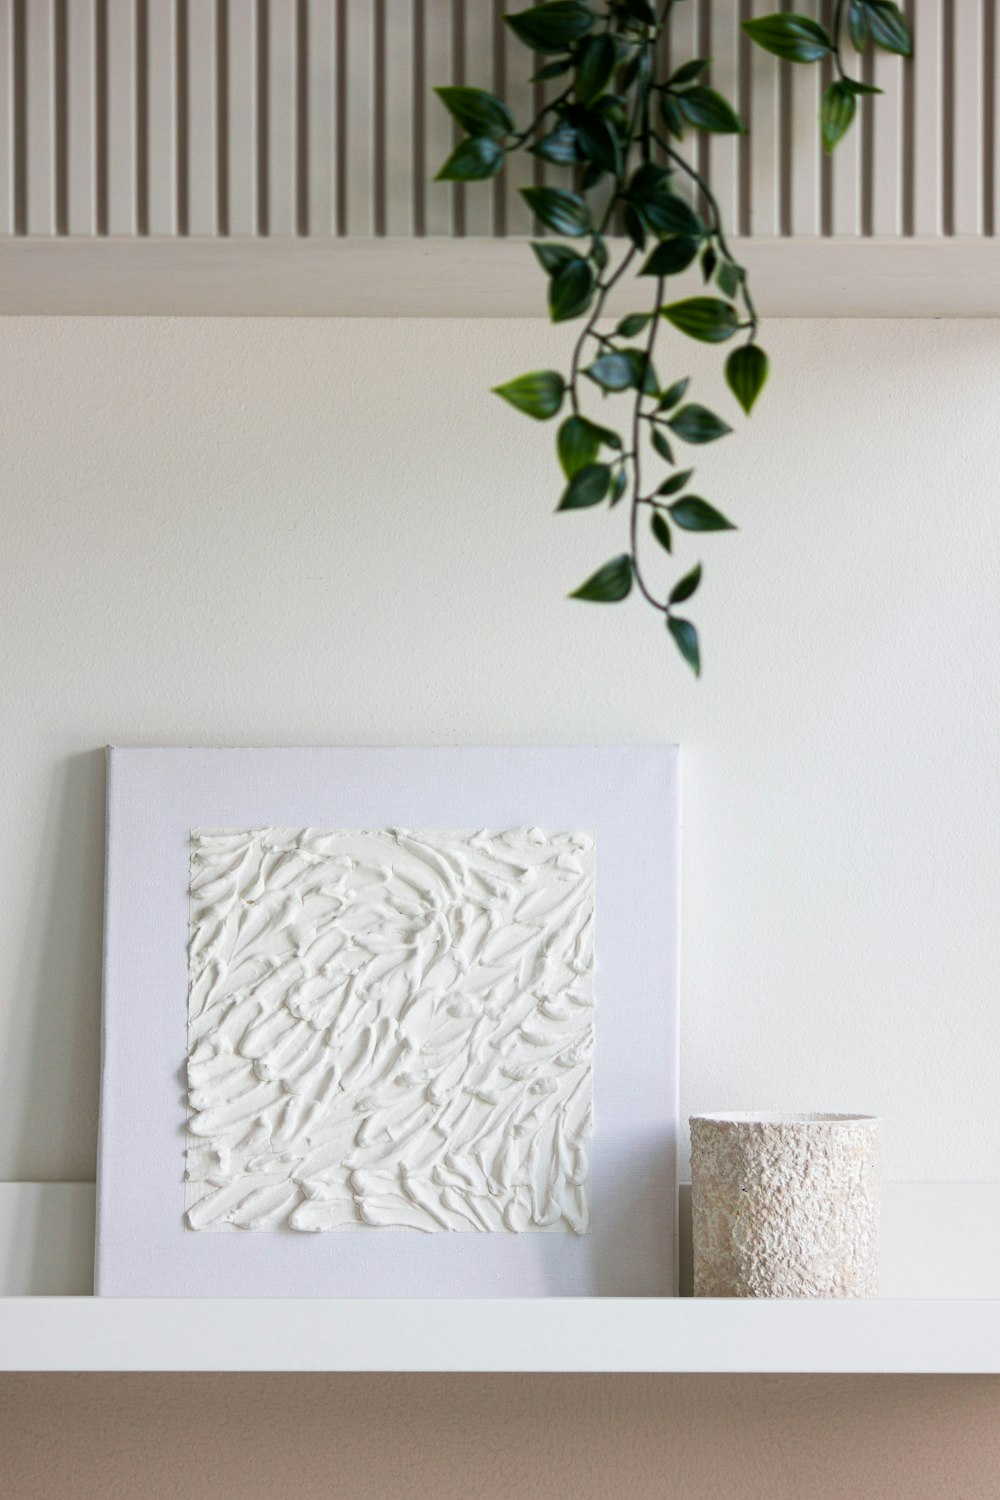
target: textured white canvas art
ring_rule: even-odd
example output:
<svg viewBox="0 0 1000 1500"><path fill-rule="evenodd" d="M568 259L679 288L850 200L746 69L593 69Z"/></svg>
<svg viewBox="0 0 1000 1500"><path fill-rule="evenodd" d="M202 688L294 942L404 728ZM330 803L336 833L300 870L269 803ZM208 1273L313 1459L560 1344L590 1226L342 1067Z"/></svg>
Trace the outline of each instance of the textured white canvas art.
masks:
<svg viewBox="0 0 1000 1500"><path fill-rule="evenodd" d="M271 828L195 830L191 835L188 1054L187 1224L190 1230L372 1230L585 1233L590 1218L595 840L590 832L537 829L331 831Z"/></svg>

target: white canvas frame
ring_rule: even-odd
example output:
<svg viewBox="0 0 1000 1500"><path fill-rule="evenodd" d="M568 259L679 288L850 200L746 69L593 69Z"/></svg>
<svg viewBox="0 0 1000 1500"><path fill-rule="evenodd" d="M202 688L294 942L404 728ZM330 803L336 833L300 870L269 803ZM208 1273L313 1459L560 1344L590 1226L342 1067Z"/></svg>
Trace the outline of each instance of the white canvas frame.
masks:
<svg viewBox="0 0 1000 1500"><path fill-rule="evenodd" d="M103 1044L96 1291L107 1296L665 1296L676 1292L676 1202L678 955L679 757L675 747L311 749L197 749L110 748ZM423 1234L409 1232L197 1234L183 1226L189 838L192 827L524 827L592 829L597 851L593 1216L588 1234Z"/></svg>

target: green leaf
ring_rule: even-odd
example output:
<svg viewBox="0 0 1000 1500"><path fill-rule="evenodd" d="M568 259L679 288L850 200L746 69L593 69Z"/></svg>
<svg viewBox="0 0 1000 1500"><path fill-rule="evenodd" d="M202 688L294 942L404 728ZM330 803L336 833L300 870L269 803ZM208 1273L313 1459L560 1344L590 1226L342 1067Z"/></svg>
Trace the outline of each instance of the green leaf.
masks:
<svg viewBox="0 0 1000 1500"><path fill-rule="evenodd" d="M690 377L684 377L672 383L662 394L659 399L657 409L661 411L668 410L677 405L685 394L690 383Z"/></svg>
<svg viewBox="0 0 1000 1500"><path fill-rule="evenodd" d="M626 338L634 338L648 326L651 314L634 314L627 316L620 320L615 330L616 335Z"/></svg>
<svg viewBox="0 0 1000 1500"><path fill-rule="evenodd" d="M726 360L725 373L726 381L745 413L749 415L768 377L769 363L766 353L755 344L747 344L733 351Z"/></svg>
<svg viewBox="0 0 1000 1500"><path fill-rule="evenodd" d="M657 495L669 496L682 490L693 474L693 468L672 476L662 483L657 490Z"/></svg>
<svg viewBox="0 0 1000 1500"><path fill-rule="evenodd" d="M820 116L822 137L826 153L831 154L854 120L857 106L854 94L840 79L831 82L823 92Z"/></svg>
<svg viewBox="0 0 1000 1500"><path fill-rule="evenodd" d="M667 627L684 660L690 665L696 677L700 677L700 657L698 637L696 629L692 623L684 619L667 616Z"/></svg>
<svg viewBox="0 0 1000 1500"><path fill-rule="evenodd" d="M550 275L555 275L567 265L580 258L578 252L571 247L555 243L542 241L544 242L531 242L531 247L543 268Z"/></svg>
<svg viewBox="0 0 1000 1500"><path fill-rule="evenodd" d="M514 131L514 120L506 104L494 94L475 88L461 86L437 87L435 91L451 115L465 131L474 136L494 136L499 137Z"/></svg>
<svg viewBox="0 0 1000 1500"><path fill-rule="evenodd" d="M502 168L505 158L504 149L496 139L485 137L469 137L459 145L437 173L436 181L472 181L485 179L493 176Z"/></svg>
<svg viewBox="0 0 1000 1500"><path fill-rule="evenodd" d="M906 57L912 56L912 43L909 25L898 5L889 0L865 0L864 9L868 30L876 45L887 51Z"/></svg>
<svg viewBox="0 0 1000 1500"><path fill-rule="evenodd" d="M659 455L668 463L673 463L673 453L669 443L664 434L659 429L654 427L651 431L651 439L653 446Z"/></svg>
<svg viewBox="0 0 1000 1500"><path fill-rule="evenodd" d="M688 336L706 342L721 342L731 337L739 328L739 319L736 309L729 303L713 297L699 296L669 304L661 309L662 315L677 329Z"/></svg>
<svg viewBox="0 0 1000 1500"><path fill-rule="evenodd" d="M709 66L709 59L694 59L677 68L669 77L667 81L670 87L679 87L694 82Z"/></svg>
<svg viewBox="0 0 1000 1500"><path fill-rule="evenodd" d="M533 50L544 53L555 53L563 51L567 45L582 38L593 28L597 16L576 0L550 0L550 2L504 17L506 23L520 40Z"/></svg>
<svg viewBox="0 0 1000 1500"><path fill-rule="evenodd" d="M567 479L572 479L581 469L595 461L599 452L600 442L597 431L588 420L577 415L572 415L561 424L557 439L557 449L559 460Z"/></svg>
<svg viewBox="0 0 1000 1500"><path fill-rule="evenodd" d="M696 532L735 530L735 526L715 508L699 497L687 496L669 506L671 516L675 523L683 529Z"/></svg>
<svg viewBox="0 0 1000 1500"><path fill-rule="evenodd" d="M549 286L549 305L552 322L565 321L579 316L588 309L593 297L595 281L593 270L588 262L578 257L565 265L551 280Z"/></svg>
<svg viewBox="0 0 1000 1500"><path fill-rule="evenodd" d="M849 12L849 32L852 43L858 52L864 52L867 48L870 39L864 5L858 0L851 0Z"/></svg>
<svg viewBox="0 0 1000 1500"><path fill-rule="evenodd" d="M662 92L659 99L660 113L668 132L677 139L683 139L684 133L684 117L680 109L675 96L670 93Z"/></svg>
<svg viewBox="0 0 1000 1500"><path fill-rule="evenodd" d="M635 384L635 370L632 362L625 353L616 351L600 355L584 372L600 386L607 391L619 391L624 390Z"/></svg>
<svg viewBox="0 0 1000 1500"><path fill-rule="evenodd" d="M718 258L714 249L709 244L704 251L701 258L701 267L703 279L706 283L711 280L713 274L716 268Z"/></svg>
<svg viewBox="0 0 1000 1500"><path fill-rule="evenodd" d="M699 215L681 198L670 194L658 194L643 200L641 206L644 217L652 229L660 236L672 235L699 238L705 233L705 226Z"/></svg>
<svg viewBox="0 0 1000 1500"><path fill-rule="evenodd" d="M702 575L702 569L701 564L697 564L691 571L682 577L674 587L668 597L668 604L672 605L683 602L692 596L696 591L700 583Z"/></svg>
<svg viewBox="0 0 1000 1500"><path fill-rule="evenodd" d="M586 202L577 194L553 187L532 187L521 189L521 193L531 209L546 226L558 233L571 237L579 237L591 229L590 215Z"/></svg>
<svg viewBox="0 0 1000 1500"><path fill-rule="evenodd" d="M528 148L532 154L558 165L572 165L580 160L577 133L571 126L562 123L550 133L540 138L535 144Z"/></svg>
<svg viewBox="0 0 1000 1500"><path fill-rule="evenodd" d="M564 57L545 65L531 76L528 82L544 82L568 73L573 67L572 57Z"/></svg>
<svg viewBox="0 0 1000 1500"><path fill-rule="evenodd" d="M703 444L718 439L733 430L713 413L701 405L692 403L682 407L667 424L677 437L690 444Z"/></svg>
<svg viewBox="0 0 1000 1500"><path fill-rule="evenodd" d="M685 119L696 127L712 133L745 133L746 128L738 115L724 97L713 89L699 85L682 92L676 96L678 106Z"/></svg>
<svg viewBox="0 0 1000 1500"><path fill-rule="evenodd" d="M610 507L614 507L622 497L626 489L627 479L626 472L623 464L616 472L614 478L612 485L610 501Z"/></svg>
<svg viewBox="0 0 1000 1500"><path fill-rule="evenodd" d="M659 543L668 553L672 552L672 539L669 525L660 512L654 511L651 521L651 528L653 535Z"/></svg>
<svg viewBox="0 0 1000 1500"><path fill-rule="evenodd" d="M626 205L624 212L624 225L626 233L632 242L640 252L644 249L646 241L646 233L643 221L637 209L631 205Z"/></svg>
<svg viewBox="0 0 1000 1500"><path fill-rule="evenodd" d="M736 296L740 285L739 273L732 263L728 261L722 261L718 269L717 284L724 295L731 298Z"/></svg>
<svg viewBox="0 0 1000 1500"><path fill-rule="evenodd" d="M656 14L648 0L621 0L624 9L638 21L645 25L656 25Z"/></svg>
<svg viewBox="0 0 1000 1500"><path fill-rule="evenodd" d="M782 59L802 63L815 62L832 52L833 47L827 30L809 17L794 13L780 13L744 21L741 27L756 44Z"/></svg>
<svg viewBox="0 0 1000 1500"><path fill-rule="evenodd" d="M581 44L577 54L576 93L580 102L588 106L604 92L613 74L617 60L617 51L613 38L605 33L595 37L589 37Z"/></svg>
<svg viewBox="0 0 1000 1500"><path fill-rule="evenodd" d="M618 602L627 597L632 587L633 575L632 560L630 554L622 554L604 565L568 597L597 602Z"/></svg>
<svg viewBox="0 0 1000 1500"><path fill-rule="evenodd" d="M600 272L608 266L609 256L604 237L599 233L595 233L592 238L591 249L591 257L595 266Z"/></svg>
<svg viewBox="0 0 1000 1500"><path fill-rule="evenodd" d="M628 349L622 352L630 364L633 372L633 383L637 389L641 388L644 394L653 396L658 394L658 386L654 369L646 352L638 349Z"/></svg>
<svg viewBox="0 0 1000 1500"><path fill-rule="evenodd" d="M846 89L851 93L858 96L877 95L884 93L881 88L850 77L845 77L841 81Z"/></svg>
<svg viewBox="0 0 1000 1500"><path fill-rule="evenodd" d="M578 141L581 153L586 159L610 173L618 174L621 164L621 152L617 137L606 119L594 111L581 111L575 116Z"/></svg>
<svg viewBox="0 0 1000 1500"><path fill-rule="evenodd" d="M609 465L601 463L590 463L585 465L575 473L565 490L557 508L561 511L590 507L601 503L606 497L611 481L611 469Z"/></svg>
<svg viewBox="0 0 1000 1500"><path fill-rule="evenodd" d="M662 241L651 254L641 269L639 275L663 277L681 273L692 263L698 252L698 242L692 239L676 236Z"/></svg>
<svg viewBox="0 0 1000 1500"><path fill-rule="evenodd" d="M538 420L546 420L556 415L561 407L565 390L565 384L561 373L550 370L544 370L529 373L492 389L517 409Z"/></svg>

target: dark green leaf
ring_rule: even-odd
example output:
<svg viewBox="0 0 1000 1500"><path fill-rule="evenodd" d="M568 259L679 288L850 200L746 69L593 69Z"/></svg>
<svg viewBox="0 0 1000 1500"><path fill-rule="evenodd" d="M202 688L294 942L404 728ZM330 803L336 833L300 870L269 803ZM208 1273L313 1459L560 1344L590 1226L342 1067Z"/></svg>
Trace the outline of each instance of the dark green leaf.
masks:
<svg viewBox="0 0 1000 1500"><path fill-rule="evenodd" d="M541 137L535 144L528 148L531 153L542 159L558 165L572 165L580 160L577 133L570 125L562 124L551 132Z"/></svg>
<svg viewBox="0 0 1000 1500"><path fill-rule="evenodd" d="M719 531L737 529L720 512L701 498L694 496L687 496L670 506L670 515L677 525L686 530L697 532Z"/></svg>
<svg viewBox="0 0 1000 1500"><path fill-rule="evenodd" d="M709 59L694 59L679 67L669 76L668 85L678 87L694 82L709 67Z"/></svg>
<svg viewBox="0 0 1000 1500"><path fill-rule="evenodd" d="M646 232L641 216L635 207L627 204L624 211L624 225L627 235L640 252L644 249L646 241Z"/></svg>
<svg viewBox="0 0 1000 1500"><path fill-rule="evenodd" d="M659 455L668 463L673 463L673 453L669 443L662 431L655 427L651 430L651 439L653 446Z"/></svg>
<svg viewBox="0 0 1000 1500"><path fill-rule="evenodd" d="M659 104L661 116L668 132L677 139L683 139L684 131L684 117L674 95L665 92L660 94Z"/></svg>
<svg viewBox="0 0 1000 1500"><path fill-rule="evenodd" d="M579 101L584 104L589 104L604 92L610 80L617 62L617 51L612 37L605 33L595 37L589 37L581 44L577 56L576 90Z"/></svg>
<svg viewBox="0 0 1000 1500"><path fill-rule="evenodd" d="M589 263L581 258L577 258L564 266L551 280L549 286L549 305L552 321L557 322L565 321L579 316L588 309L592 301L595 282L593 271Z"/></svg>
<svg viewBox="0 0 1000 1500"><path fill-rule="evenodd" d="M690 382L690 377L684 377L672 383L668 389L664 391L659 400L657 410L668 410L679 403L685 394Z"/></svg>
<svg viewBox="0 0 1000 1500"><path fill-rule="evenodd" d="M731 428L714 414L703 406L692 403L682 407L667 424L677 437L690 444L703 444L718 439L730 432Z"/></svg>
<svg viewBox="0 0 1000 1500"><path fill-rule="evenodd" d="M517 409L539 420L546 420L556 415L562 404L565 388L563 376L556 371L544 370L526 374L492 389Z"/></svg>
<svg viewBox="0 0 1000 1500"><path fill-rule="evenodd" d="M778 57L792 62L809 63L817 61L833 50L829 35L823 27L809 17L793 13L781 13L744 21L743 29L755 43Z"/></svg>
<svg viewBox="0 0 1000 1500"><path fill-rule="evenodd" d="M702 254L701 261L701 268L704 282L710 281L717 265L717 256L715 250L709 245Z"/></svg>
<svg viewBox="0 0 1000 1500"><path fill-rule="evenodd" d="M654 536L659 543L668 553L672 552L672 539L669 525L663 516L658 511L654 511L651 522L651 529Z"/></svg>
<svg viewBox="0 0 1000 1500"><path fill-rule="evenodd" d="M576 194L552 187L521 188L521 193L531 209L546 226L558 233L573 237L578 237L588 232L591 227L589 211L584 200Z"/></svg>
<svg viewBox="0 0 1000 1500"><path fill-rule="evenodd" d="M745 133L745 127L741 119L722 95L710 88L699 85L680 93L676 97L678 106L684 118L696 127L712 133Z"/></svg>
<svg viewBox="0 0 1000 1500"><path fill-rule="evenodd" d="M606 119L592 111L580 111L576 117L576 130L580 151L586 159L610 173L617 174L621 164L621 154L618 140Z"/></svg>
<svg viewBox="0 0 1000 1500"><path fill-rule="evenodd" d="M696 677L700 677L700 656L697 632L693 624L687 620L668 616L667 627L684 660L690 665Z"/></svg>
<svg viewBox="0 0 1000 1500"><path fill-rule="evenodd" d="M682 490L690 479L694 471L691 469L675 474L662 483L657 490L657 495L669 496Z"/></svg>
<svg viewBox="0 0 1000 1500"><path fill-rule="evenodd" d="M591 507L602 502L606 496L611 482L611 470L608 465L601 463L590 463L585 465L576 472L566 488L558 506L560 511Z"/></svg>
<svg viewBox="0 0 1000 1500"><path fill-rule="evenodd" d="M856 112L856 98L840 79L831 82L823 92L820 117L822 135L825 151L830 154L848 130L854 119Z"/></svg>
<svg viewBox="0 0 1000 1500"><path fill-rule="evenodd" d="M496 174L504 164L505 151L498 141L490 137L470 137L460 144L438 172L436 181L472 181L486 179Z"/></svg>
<svg viewBox="0 0 1000 1500"><path fill-rule="evenodd" d="M645 199L641 205L643 214L650 227L660 235L676 235L697 239L704 234L705 226L699 215L681 198L670 194L663 194Z"/></svg>
<svg viewBox="0 0 1000 1500"><path fill-rule="evenodd" d="M858 52L864 52L867 48L870 39L864 5L858 0L851 0L849 12L849 32L852 43Z"/></svg>
<svg viewBox="0 0 1000 1500"><path fill-rule="evenodd" d="M544 241L542 242L531 242L531 247L543 268L549 275L554 275L570 263L580 258L576 249L563 245Z"/></svg>
<svg viewBox="0 0 1000 1500"><path fill-rule="evenodd" d="M681 273L690 266L698 251L698 242L692 239L676 236L662 241L654 250L641 269L639 275L663 277Z"/></svg>
<svg viewBox="0 0 1000 1500"><path fill-rule="evenodd" d="M654 369L645 351L636 349L629 349L622 352L630 364L633 372L633 384L647 395L657 395L658 387Z"/></svg>
<svg viewBox="0 0 1000 1500"><path fill-rule="evenodd" d="M648 0L622 0L623 9L644 25L656 25L656 14Z"/></svg>
<svg viewBox="0 0 1000 1500"><path fill-rule="evenodd" d="M535 51L546 53L557 53L563 51L567 45L582 38L593 28L596 16L577 0L552 0L546 3L515 14L505 16L506 23L520 40Z"/></svg>
<svg viewBox="0 0 1000 1500"><path fill-rule="evenodd" d="M890 52L907 57L912 56L912 44L909 26L898 5L889 0L865 0L864 9L869 32L876 45Z"/></svg>
<svg viewBox="0 0 1000 1500"><path fill-rule="evenodd" d="M561 424L556 442L559 460L567 479L571 479L582 469L596 460L600 444L597 430L587 419L573 414Z"/></svg>
<svg viewBox="0 0 1000 1500"><path fill-rule="evenodd" d="M850 77L845 77L841 81L846 89L851 93L858 96L878 95L884 92L881 88Z"/></svg>
<svg viewBox="0 0 1000 1500"><path fill-rule="evenodd" d="M674 587L668 597L668 604L672 605L683 602L692 596L696 591L700 583L702 575L702 568L700 564L682 577Z"/></svg>
<svg viewBox="0 0 1000 1500"><path fill-rule="evenodd" d="M627 192L635 200L641 202L647 199L670 191L671 173L670 168L651 162L642 162L632 174L628 183Z"/></svg>
<svg viewBox="0 0 1000 1500"><path fill-rule="evenodd" d="M727 383L744 411L749 415L757 398L766 382L769 370L769 362L766 353L755 344L747 344L733 351L726 360L725 375Z"/></svg>
<svg viewBox="0 0 1000 1500"><path fill-rule="evenodd" d="M622 466L616 471L612 485L610 501L610 506L613 507L620 500L626 489L627 479L625 468Z"/></svg>
<svg viewBox="0 0 1000 1500"><path fill-rule="evenodd" d="M592 260L599 271L604 270L608 264L609 258L605 240L601 234L595 233L592 240L591 253Z"/></svg>
<svg viewBox="0 0 1000 1500"><path fill-rule="evenodd" d="M573 68L573 60L569 57L565 57L547 64L533 74L529 81L533 83L547 81L567 73Z"/></svg>
<svg viewBox="0 0 1000 1500"><path fill-rule="evenodd" d="M738 330L739 320L736 309L729 303L713 297L699 296L669 304L661 309L662 315L676 328L690 337L709 343L721 342L731 337Z"/></svg>
<svg viewBox="0 0 1000 1500"><path fill-rule="evenodd" d="M717 284L726 296L732 298L737 294L740 284L740 278L738 272L731 262L723 261L719 267L717 277Z"/></svg>
<svg viewBox="0 0 1000 1500"><path fill-rule="evenodd" d="M635 384L635 371L632 362L624 352L610 352L600 355L589 367L585 373L605 390L612 391L624 390Z"/></svg>
<svg viewBox="0 0 1000 1500"><path fill-rule="evenodd" d="M453 117L463 129L473 136L502 136L514 131L514 120L506 104L496 96L483 90L469 87L452 86L435 88L435 91Z"/></svg>
<svg viewBox="0 0 1000 1500"><path fill-rule="evenodd" d="M651 314L632 314L621 319L616 328L616 335L626 338L634 338L648 326Z"/></svg>
<svg viewBox="0 0 1000 1500"><path fill-rule="evenodd" d="M618 602L627 597L631 589L633 576L632 560L630 554L622 554L602 567L568 597L597 602Z"/></svg>

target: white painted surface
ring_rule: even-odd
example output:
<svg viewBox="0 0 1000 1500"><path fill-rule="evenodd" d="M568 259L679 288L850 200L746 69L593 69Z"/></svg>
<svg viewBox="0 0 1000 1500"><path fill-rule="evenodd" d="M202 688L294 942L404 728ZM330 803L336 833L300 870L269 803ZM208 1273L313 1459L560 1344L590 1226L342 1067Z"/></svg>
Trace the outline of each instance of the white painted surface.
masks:
<svg viewBox="0 0 1000 1500"><path fill-rule="evenodd" d="M182 1299L12 1298L0 1303L0 1370L35 1370L602 1371L905 1373L1000 1373L1000 1302L792 1301L645 1299L448 1300L296 1299Z"/></svg>
<svg viewBox="0 0 1000 1500"><path fill-rule="evenodd" d="M564 358L566 334L541 323L8 320L3 329L5 544L0 556L5 731L0 748L5 962L0 973L0 1174L14 1178L90 1178L96 1124L105 743L681 742L685 759L681 1114L726 1108L838 1109L885 1118L887 1179L981 1183L1000 1179L995 1083L1000 1069L998 772L1000 619L996 495L1000 329L995 323L775 323L765 330L775 373L752 421L698 460L699 491L737 519L741 532L683 548L707 567L695 614L704 634L705 677L696 684L637 602L608 610L565 601L564 594L621 546L620 514L553 515L560 486L548 428L517 417L487 392L501 378ZM682 346L698 392L735 419L711 351Z"/></svg>
<svg viewBox="0 0 1000 1500"><path fill-rule="evenodd" d="M1000 1259L995 1252L1000 1239L1000 1184L884 1183L882 1187L880 1242L880 1299L913 1301L1000 1300ZM95 1196L94 1183L0 1183L0 1297L87 1295L93 1288ZM679 1188L680 1296L692 1297L690 1184Z"/></svg>

